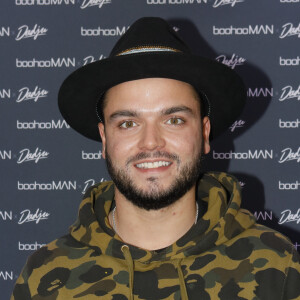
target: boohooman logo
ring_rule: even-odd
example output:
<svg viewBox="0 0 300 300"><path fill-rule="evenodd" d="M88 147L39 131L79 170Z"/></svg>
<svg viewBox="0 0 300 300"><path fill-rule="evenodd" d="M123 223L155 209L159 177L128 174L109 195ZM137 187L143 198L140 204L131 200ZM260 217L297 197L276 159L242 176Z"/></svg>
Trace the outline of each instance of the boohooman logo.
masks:
<svg viewBox="0 0 300 300"><path fill-rule="evenodd" d="M234 151L226 152L215 152L213 149L213 155L212 153L213 159L221 159L219 160L228 159L246 160L251 159L273 159L273 150L249 150L245 152L232 152Z"/></svg>
<svg viewBox="0 0 300 300"><path fill-rule="evenodd" d="M286 183L288 182L282 182L280 180L278 186L279 190L296 190L300 189L300 182L297 180L296 182L292 182Z"/></svg>
<svg viewBox="0 0 300 300"><path fill-rule="evenodd" d="M214 24L213 29L213 35L259 35L264 34L262 35L274 34L274 25L259 25L251 26L253 25L248 25L248 27L235 27L231 25L231 26L223 28L219 27L216 27Z"/></svg>
<svg viewBox="0 0 300 300"><path fill-rule="evenodd" d="M86 152L82 150L82 159L85 160L90 160L101 159L102 157L102 152L99 150L98 152L92 153Z"/></svg>
<svg viewBox="0 0 300 300"><path fill-rule="evenodd" d="M272 220L273 218L273 212L271 211L255 211L253 214L256 219L257 220L261 220L265 221L268 220Z"/></svg>
<svg viewBox="0 0 300 300"><path fill-rule="evenodd" d="M42 5L40 6L57 5L68 5L70 4L75 5L76 1L77 0L15 0L15 4L18 5L25 6Z"/></svg>
<svg viewBox="0 0 300 300"><path fill-rule="evenodd" d="M16 58L16 67L19 68L52 68L71 67L75 67L76 65L76 61L74 57L72 58L67 57L63 58L50 58L46 60L38 60L34 58L30 60L21 60L18 58Z"/></svg>
<svg viewBox="0 0 300 300"><path fill-rule="evenodd" d="M81 27L81 36L120 36L124 34L127 30L130 27L128 26L123 26L121 27L117 26L114 28L102 28L99 26L96 28L85 28Z"/></svg>
<svg viewBox="0 0 300 300"><path fill-rule="evenodd" d="M9 281L7 280L13 281L15 279L14 272L10 270L9 271L7 270L1 270L0 268L0 280Z"/></svg>
<svg viewBox="0 0 300 300"><path fill-rule="evenodd" d="M272 87L268 88L269 87L255 87L253 88L249 88L247 92L247 97L251 99L255 99L256 98L258 99L265 98L267 99L273 97L274 92Z"/></svg>
<svg viewBox="0 0 300 300"><path fill-rule="evenodd" d="M47 191L56 190L54 191L61 190L75 190L77 189L77 185L76 181L54 181L46 183L39 183L35 181L31 183L23 183L18 181L17 184L17 188L18 190L27 191L33 191L37 190L42 191Z"/></svg>
<svg viewBox="0 0 300 300"><path fill-rule="evenodd" d="M12 94L12 90L9 88L3 88L1 89L0 90L0 99L10 99Z"/></svg>
<svg viewBox="0 0 300 300"><path fill-rule="evenodd" d="M279 119L279 128L299 128L300 126L300 120L297 118L296 120L290 121L286 121Z"/></svg>
<svg viewBox="0 0 300 300"><path fill-rule="evenodd" d="M298 56L294 58L284 58L280 56L279 59L279 65L282 66L299 66L300 64L300 57Z"/></svg>
<svg viewBox="0 0 300 300"><path fill-rule="evenodd" d="M2 150L4 149L0 150L0 159L3 160L11 160L12 158L12 151L10 150Z"/></svg>
<svg viewBox="0 0 300 300"><path fill-rule="evenodd" d="M2 26L0 28L0 38L5 37L10 37L11 35L11 31L9 26L6 27Z"/></svg>
<svg viewBox="0 0 300 300"><path fill-rule="evenodd" d="M30 244L28 243L21 243L19 240L18 245L18 250L21 251L35 251L41 248L47 244L41 244L36 241L35 242Z"/></svg>
<svg viewBox="0 0 300 300"><path fill-rule="evenodd" d="M69 129L70 127L66 122L65 120L56 120L58 121L52 120L48 122L39 122L35 120L31 122L20 122L18 119L17 121L17 129L22 130L30 130L41 129L45 130L56 129Z"/></svg>

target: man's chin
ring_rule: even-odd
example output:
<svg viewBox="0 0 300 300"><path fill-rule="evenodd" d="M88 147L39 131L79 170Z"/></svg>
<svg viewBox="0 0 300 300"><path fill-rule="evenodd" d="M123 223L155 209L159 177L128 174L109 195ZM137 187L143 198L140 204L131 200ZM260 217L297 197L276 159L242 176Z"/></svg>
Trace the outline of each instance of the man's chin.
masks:
<svg viewBox="0 0 300 300"><path fill-rule="evenodd" d="M135 187L134 190L147 197L153 197L158 198L166 194L171 190L172 190L172 186L174 186L174 182L169 183L169 184L164 181L164 183L162 186L162 181L160 178L154 177L149 177L142 181L138 181L138 182L133 180L131 181L131 185Z"/></svg>
<svg viewBox="0 0 300 300"><path fill-rule="evenodd" d="M121 194L130 202L134 205L142 209L148 210L157 210L165 208L171 205L180 199L194 184L191 184L183 186L179 186L175 183L171 184L169 188L168 187L164 188L160 186L153 185L145 189L145 187L139 188L131 183L125 187L124 185L116 185Z"/></svg>

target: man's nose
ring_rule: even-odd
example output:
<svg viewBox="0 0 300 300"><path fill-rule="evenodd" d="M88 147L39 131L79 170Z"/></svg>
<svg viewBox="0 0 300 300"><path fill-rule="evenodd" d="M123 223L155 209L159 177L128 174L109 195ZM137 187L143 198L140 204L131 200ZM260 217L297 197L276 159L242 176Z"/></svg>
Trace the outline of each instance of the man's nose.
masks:
<svg viewBox="0 0 300 300"><path fill-rule="evenodd" d="M165 138L164 140L162 129L157 126L148 124L143 129L141 133L141 135L139 143L139 148L147 150L153 150L159 148L163 148L165 145Z"/></svg>

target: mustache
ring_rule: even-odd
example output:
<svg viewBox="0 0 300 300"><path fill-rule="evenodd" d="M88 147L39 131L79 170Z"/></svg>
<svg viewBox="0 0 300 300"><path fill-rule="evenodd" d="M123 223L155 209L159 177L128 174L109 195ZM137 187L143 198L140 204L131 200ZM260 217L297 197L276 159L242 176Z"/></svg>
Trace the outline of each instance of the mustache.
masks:
<svg viewBox="0 0 300 300"><path fill-rule="evenodd" d="M166 158L177 162L177 164L180 164L180 160L179 156L175 154L171 154L167 152L163 151L157 151L152 153L146 152L141 152L133 156L129 157L129 158L127 161L126 165L130 165L129 164L142 159L153 158Z"/></svg>

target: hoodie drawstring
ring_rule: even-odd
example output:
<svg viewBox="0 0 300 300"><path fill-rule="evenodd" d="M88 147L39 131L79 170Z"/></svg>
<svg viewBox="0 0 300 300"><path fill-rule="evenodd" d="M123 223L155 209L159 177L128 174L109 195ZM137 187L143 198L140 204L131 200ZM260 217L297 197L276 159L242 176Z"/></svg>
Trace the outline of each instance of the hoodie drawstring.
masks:
<svg viewBox="0 0 300 300"><path fill-rule="evenodd" d="M188 300L188 296L187 292L184 278L181 266L181 263L182 259L178 260L178 262L177 269L179 278L180 286L181 300Z"/></svg>
<svg viewBox="0 0 300 300"><path fill-rule="evenodd" d="M129 283L130 295L129 300L134 300L133 295L133 289L134 271L133 262L132 257L130 253L129 247L127 245L123 245L121 248L121 250L123 254L128 267L129 277Z"/></svg>
<svg viewBox="0 0 300 300"><path fill-rule="evenodd" d="M124 256L125 260L127 264L129 275L129 283L130 295L129 300L134 300L133 295L133 290L134 272L134 268L133 261L128 245L124 245L120 248ZM182 260L181 258L178 262L177 269L179 278L180 286L181 300L188 300L188 296L187 292L184 278L181 266L181 262Z"/></svg>

